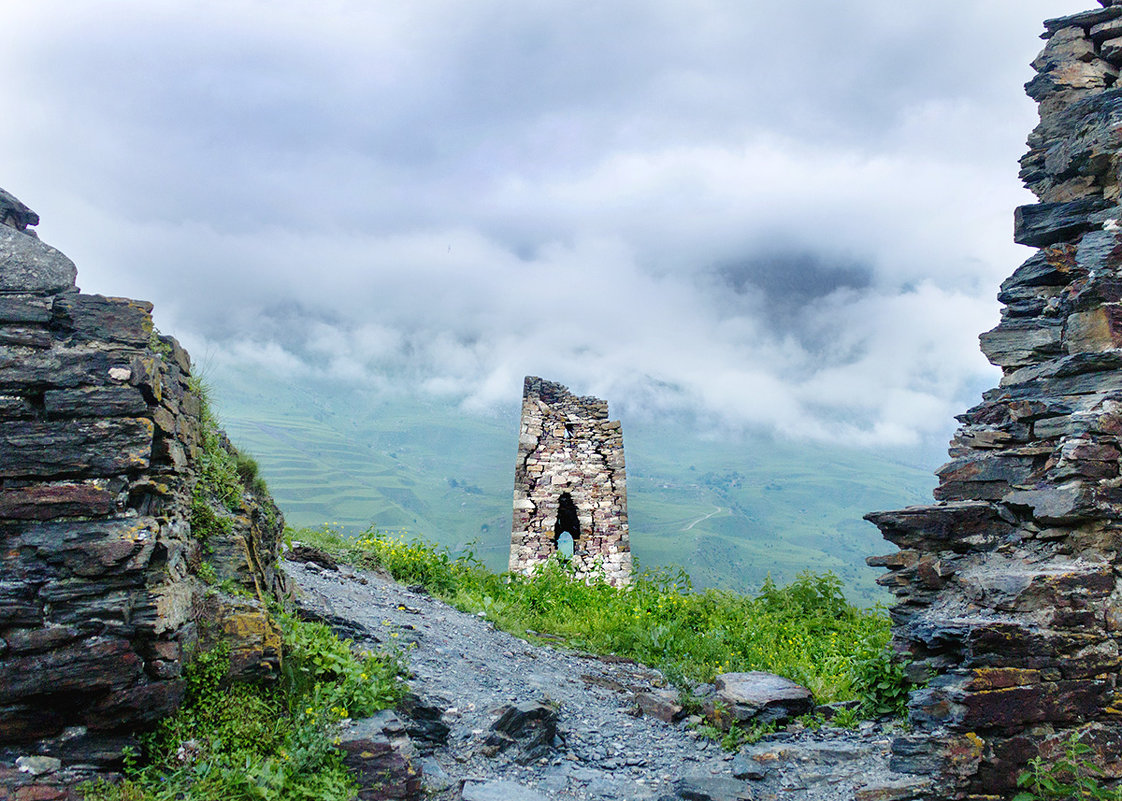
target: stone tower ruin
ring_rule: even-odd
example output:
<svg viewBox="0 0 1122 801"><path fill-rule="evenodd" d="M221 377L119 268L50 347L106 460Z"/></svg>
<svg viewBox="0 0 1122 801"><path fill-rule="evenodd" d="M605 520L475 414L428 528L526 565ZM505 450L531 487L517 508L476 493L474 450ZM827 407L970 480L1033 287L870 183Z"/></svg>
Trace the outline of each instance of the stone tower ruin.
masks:
<svg viewBox="0 0 1122 801"><path fill-rule="evenodd" d="M525 378L518 455L516 462L510 562L510 571L526 574L558 551L558 542L566 533L573 538L573 565L580 576L601 576L612 585L625 585L630 579L632 563L627 520L625 465L620 421L608 421L608 402L596 398L574 396L562 385L534 377Z"/></svg>
<svg viewBox="0 0 1122 801"><path fill-rule="evenodd" d="M914 678L928 681L910 699L911 732L894 740L892 768L920 776L912 796L942 799L1011 797L1030 758L1057 759L1073 735L1091 749L1088 755L1109 781L1122 778L1122 491L1122 267L1122 88L1117 84L1122 63L1122 3L1100 0L1103 8L1045 22L1047 44L1032 65L1038 74L1025 88L1040 107L1040 123L1030 136L1020 175L1041 202L1016 209L1014 241L1038 249L1001 285L1002 322L980 338L983 351L1004 372L998 386L984 393L980 403L962 415L932 505L867 516L900 551L868 561L889 570L879 581L894 591L894 646L912 659Z"/></svg>

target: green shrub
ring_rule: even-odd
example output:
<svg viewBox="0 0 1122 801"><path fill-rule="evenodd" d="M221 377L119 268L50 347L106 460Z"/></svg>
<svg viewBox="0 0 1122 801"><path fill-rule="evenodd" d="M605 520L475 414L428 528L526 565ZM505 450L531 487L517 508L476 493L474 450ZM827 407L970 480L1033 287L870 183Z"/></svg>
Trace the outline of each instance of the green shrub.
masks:
<svg viewBox="0 0 1122 801"><path fill-rule="evenodd" d="M1029 761L1029 769L1020 775L1018 784L1021 790L1012 801L1043 801L1047 799L1093 799L1097 801L1120 801L1122 797L1122 787L1104 787L1101 782L1104 777L1103 770L1089 758L1094 750L1081 740L1082 734L1076 731L1066 740L1063 756L1047 759L1038 756Z"/></svg>
<svg viewBox="0 0 1122 801"><path fill-rule="evenodd" d="M260 494L264 494L268 491L266 483L259 473L259 466L255 459L247 454L238 451L235 455L235 469L243 486Z"/></svg>
<svg viewBox="0 0 1122 801"><path fill-rule="evenodd" d="M215 585L218 581L216 570L210 562L204 561L200 563L197 573L199 580L208 585Z"/></svg>
<svg viewBox="0 0 1122 801"><path fill-rule="evenodd" d="M853 690L856 698L862 700L858 712L864 717L876 717L889 715L901 717L906 714L911 685L907 677L907 664L893 653L889 647L889 637L887 632L874 632L859 644L853 658Z"/></svg>

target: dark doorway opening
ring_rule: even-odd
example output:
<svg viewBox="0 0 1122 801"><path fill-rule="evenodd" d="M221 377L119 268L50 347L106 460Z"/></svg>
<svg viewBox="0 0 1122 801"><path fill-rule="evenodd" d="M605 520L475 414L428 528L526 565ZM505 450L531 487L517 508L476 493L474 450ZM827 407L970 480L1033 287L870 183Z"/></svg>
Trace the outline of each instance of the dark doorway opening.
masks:
<svg viewBox="0 0 1122 801"><path fill-rule="evenodd" d="M558 515L554 530L556 538L556 548L559 553L563 553L570 556L575 552L580 536L579 520L577 510L570 493L561 493L558 506Z"/></svg>

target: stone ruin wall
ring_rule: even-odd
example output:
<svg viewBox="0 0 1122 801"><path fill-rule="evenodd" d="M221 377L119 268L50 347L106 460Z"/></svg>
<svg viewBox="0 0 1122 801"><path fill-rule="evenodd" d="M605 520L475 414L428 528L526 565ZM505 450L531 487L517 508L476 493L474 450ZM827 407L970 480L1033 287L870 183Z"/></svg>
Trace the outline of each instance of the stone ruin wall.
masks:
<svg viewBox="0 0 1122 801"><path fill-rule="evenodd" d="M574 541L573 564L579 576L601 575L614 586L629 583L632 568L626 504L626 481L621 423L608 420L608 402L594 398L574 396L562 385L533 377L525 378L518 455L516 464L510 571L527 574L557 551L558 536L568 523ZM576 521L569 520L575 510Z"/></svg>
<svg viewBox="0 0 1122 801"><path fill-rule="evenodd" d="M193 387L190 358L175 340L154 332L149 303L80 293L74 263L28 230L39 217L0 189L0 480L0 798L70 798L74 784L94 771L118 766L125 746L136 746L133 733L174 710L183 695L182 667L193 650L227 634L235 636L232 657L235 670L270 672L280 642L257 602L209 592L195 577L203 559L210 562L220 577L238 581L261 597L285 595L283 576L274 569L277 539L284 522L269 498L248 492L233 505L215 513L229 520L225 533L204 543L191 527L190 507L200 459L200 398ZM31 772L16 769L30 757L43 758Z"/></svg>
<svg viewBox="0 0 1122 801"><path fill-rule="evenodd" d="M933 678L910 698L912 733L893 741L893 766L900 771L935 777L932 798L1011 796L1018 775L1032 756L1053 757L1073 732L1079 732L1108 777L1122 778L1122 689L1118 678L1122 632L1122 477L1122 210L1119 181L1122 164L1122 87L1115 87L1122 62L1122 3L1046 22L1046 45L1032 65L1038 74L1025 88L1040 107L1040 123L1030 136L1020 176L1041 201L1015 211L1015 241L1039 249L1001 285L1002 321L981 337L982 350L1004 373L999 385L962 416L931 506L868 515L900 550L868 561L890 571L879 580L897 595L893 613L895 647L915 660L912 671L917 679Z"/></svg>

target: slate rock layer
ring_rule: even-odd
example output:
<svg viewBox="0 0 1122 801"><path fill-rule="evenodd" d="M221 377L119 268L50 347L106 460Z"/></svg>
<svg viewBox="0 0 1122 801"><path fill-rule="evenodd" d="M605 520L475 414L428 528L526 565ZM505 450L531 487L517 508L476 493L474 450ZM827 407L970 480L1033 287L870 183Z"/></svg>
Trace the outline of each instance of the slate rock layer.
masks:
<svg viewBox="0 0 1122 801"><path fill-rule="evenodd" d="M619 421L609 421L607 402L596 398L574 396L562 385L535 377L525 378L518 455L516 463L510 570L527 574L558 551L558 542L563 533L573 537L572 564L579 576L599 576L615 586L629 583L632 565L626 503L626 483L622 433Z"/></svg>
<svg viewBox="0 0 1122 801"><path fill-rule="evenodd" d="M1025 88L1040 105L1040 123L1028 139L1029 151L1021 160L1021 177L1041 201L1016 211L1014 240L1039 249L1001 285L1002 321L981 337L982 350L1004 373L999 385L961 417L932 505L867 515L900 550L868 561L890 571L878 580L897 595L892 614L895 649L913 659L912 674L927 685L911 695L910 716L915 731L893 743L894 769L936 778L931 798L1012 796L1018 775L1033 756L1055 757L1072 734L1079 733L1109 781L1122 776L1122 697L1118 680L1122 631L1122 553L1122 480L1119 469L1122 441L1122 216L1119 179L1122 166L1122 88L1116 88L1122 57L1122 6L1103 2L1104 8L1046 22L1045 48L1032 64L1038 75Z"/></svg>
<svg viewBox="0 0 1122 801"><path fill-rule="evenodd" d="M193 491L200 476L202 405L188 355L175 340L153 330L150 303L79 293L73 262L26 230L39 216L0 189L0 503L0 798L62 798L80 777L69 766L111 767L120 763L124 748L137 746L132 734L174 710L184 692L182 668L193 652L220 637L231 637L235 668L257 676L274 672L280 644L277 631L264 615L261 600L285 596L284 577L275 569L277 540L284 523L268 495L251 488L209 513L226 522L205 541L192 527ZM221 596L197 579L205 559L219 579L233 579L259 599ZM33 774L17 768L15 759L32 755L60 760L60 769Z"/></svg>

